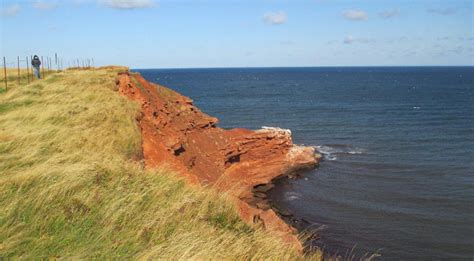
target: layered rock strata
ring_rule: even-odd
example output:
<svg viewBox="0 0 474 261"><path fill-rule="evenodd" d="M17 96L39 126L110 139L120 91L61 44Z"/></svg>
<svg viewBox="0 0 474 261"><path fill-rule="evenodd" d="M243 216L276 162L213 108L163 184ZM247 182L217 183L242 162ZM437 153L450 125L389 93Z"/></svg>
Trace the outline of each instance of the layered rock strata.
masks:
<svg viewBox="0 0 474 261"><path fill-rule="evenodd" d="M124 72L117 75L116 84L120 93L141 104L141 113L137 118L142 134L142 147L145 164L147 168L166 167L186 177L191 183L212 186L219 191L227 192L235 201L242 219L249 224L259 224L271 231L278 233L288 242L301 249L301 245L296 236L295 229L288 225L277 215L268 202L265 192L273 187L272 179L293 174L303 170L313 168L318 164L321 157L313 148L293 144L290 130L266 127L259 130L237 129L227 130L217 127L218 119L201 112L194 104L192 100L168 88L148 82L141 75Z"/></svg>

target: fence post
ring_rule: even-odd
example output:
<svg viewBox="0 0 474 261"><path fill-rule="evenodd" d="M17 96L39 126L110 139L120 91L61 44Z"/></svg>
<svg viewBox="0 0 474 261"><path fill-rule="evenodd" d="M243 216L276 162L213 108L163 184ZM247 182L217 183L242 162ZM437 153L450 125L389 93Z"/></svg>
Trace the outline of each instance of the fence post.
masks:
<svg viewBox="0 0 474 261"><path fill-rule="evenodd" d="M4 71L5 90L8 90L7 77L6 65L6 61L5 57L3 57Z"/></svg>
<svg viewBox="0 0 474 261"><path fill-rule="evenodd" d="M41 72L43 76L43 78L46 77L44 70L44 62L45 62L43 58L43 56L41 56Z"/></svg>
<svg viewBox="0 0 474 261"><path fill-rule="evenodd" d="M20 56L17 56L17 65L18 79L18 85L20 85L20 65L19 62L20 64L19 57Z"/></svg>
<svg viewBox="0 0 474 261"><path fill-rule="evenodd" d="M34 75L33 66L31 66L31 71L32 69L31 74L32 72L31 80L33 83L34 79ZM31 62L33 59L33 58L31 55L30 58Z"/></svg>
<svg viewBox="0 0 474 261"><path fill-rule="evenodd" d="M30 81L29 74L29 69L28 56L26 56L26 60L27 74L27 82L29 85Z"/></svg>

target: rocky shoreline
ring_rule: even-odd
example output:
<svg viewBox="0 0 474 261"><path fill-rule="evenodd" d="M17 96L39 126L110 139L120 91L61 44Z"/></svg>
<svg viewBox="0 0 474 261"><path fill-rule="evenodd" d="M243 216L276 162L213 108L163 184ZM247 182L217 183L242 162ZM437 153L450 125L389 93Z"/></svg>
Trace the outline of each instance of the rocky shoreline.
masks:
<svg viewBox="0 0 474 261"><path fill-rule="evenodd" d="M319 227L313 227L314 224L308 221L303 218L299 217L293 212L289 209L285 207L283 203L275 201L270 194L271 194L273 189L278 186L278 183L286 179L295 178L301 178L305 171L303 171L298 173L294 176L289 176L279 177L273 180L271 189L266 191L266 195L273 211L286 223L298 231L298 233L304 237L300 239L303 245L303 252L312 252L315 246L321 247L325 247L320 238L318 231Z"/></svg>
<svg viewBox="0 0 474 261"><path fill-rule="evenodd" d="M288 214L272 205L267 196L266 192L273 188L276 179L295 175L305 170L315 168L321 159L321 155L317 153L313 147L299 146L292 143L291 131L279 128L264 127L260 130L236 129L225 130L217 126L218 119L201 112L194 104L192 100L168 88L146 81L141 75L127 72L119 73L116 79L116 89L123 95L139 103L142 111L136 118L142 134L143 160L147 168L166 167L185 177L190 183L213 187L217 190L228 194L235 203L242 219L253 226L260 226L281 236L286 243L294 245L298 250L303 250L303 244L299 241L296 227L288 220Z"/></svg>

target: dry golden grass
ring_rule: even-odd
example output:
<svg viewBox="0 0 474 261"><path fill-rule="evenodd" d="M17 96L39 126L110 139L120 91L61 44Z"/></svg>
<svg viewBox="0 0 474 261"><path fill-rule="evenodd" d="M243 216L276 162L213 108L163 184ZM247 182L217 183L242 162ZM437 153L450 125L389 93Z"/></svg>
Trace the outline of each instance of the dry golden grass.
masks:
<svg viewBox="0 0 474 261"><path fill-rule="evenodd" d="M25 85L34 81L38 79L33 77L33 72L31 67L28 69L24 68L20 68L19 73L17 68L7 68L6 70L7 80L7 84L8 88L12 88L20 86ZM2 66L0 69L0 93L5 91L5 71ZM45 68L44 71L41 71L41 77L56 73L57 72L53 70L49 71Z"/></svg>
<svg viewBox="0 0 474 261"><path fill-rule="evenodd" d="M55 73L27 85L11 85L10 89L0 94L0 259L20 258L31 259L62 258L131 258L135 259L148 258L183 259L195 258L232 259L322 259L319 252L304 258L290 246L283 245L279 238L260 229L249 227L240 220L233 207L225 197L207 189L187 185L184 181L165 170L145 171L141 164L131 160L140 154L140 132L136 125L134 118L139 109L137 105L113 91L116 69L96 69L92 70L71 70Z"/></svg>

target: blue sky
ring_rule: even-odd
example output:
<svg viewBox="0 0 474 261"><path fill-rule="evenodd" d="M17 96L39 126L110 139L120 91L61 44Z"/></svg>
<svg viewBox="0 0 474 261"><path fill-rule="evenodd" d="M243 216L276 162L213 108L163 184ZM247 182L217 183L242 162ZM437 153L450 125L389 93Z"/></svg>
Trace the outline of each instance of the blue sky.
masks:
<svg viewBox="0 0 474 261"><path fill-rule="evenodd" d="M177 0L117 0L21 1L1 0L0 28L1 32L1 56L6 56L9 62L33 53L52 57L56 51L66 66L76 59L94 58L96 65L117 64L138 68L241 67L278 66L350 66L445 65L473 65L474 47L474 0L401 0L397 1L383 0L352 1L348 0L289 0L285 1L271 0L209 0L205 1Z"/></svg>

